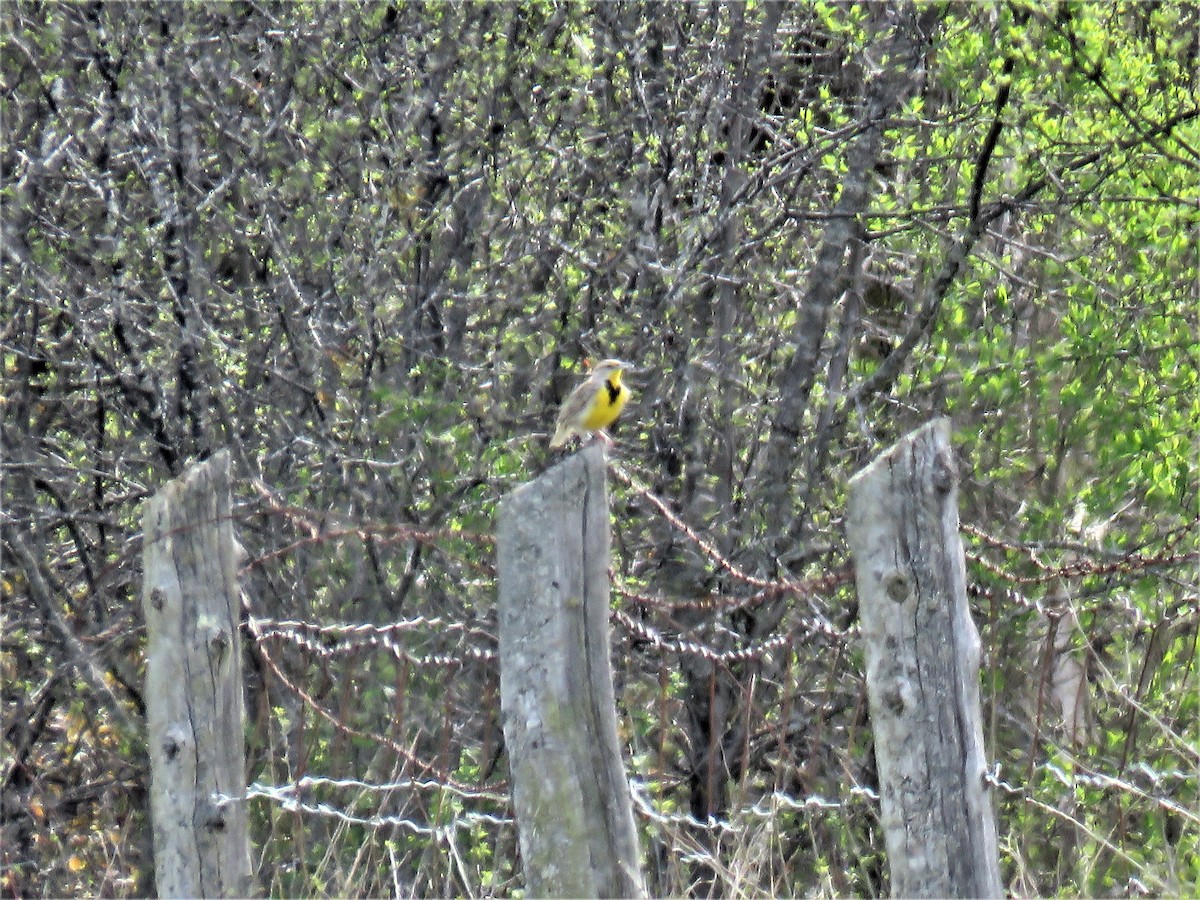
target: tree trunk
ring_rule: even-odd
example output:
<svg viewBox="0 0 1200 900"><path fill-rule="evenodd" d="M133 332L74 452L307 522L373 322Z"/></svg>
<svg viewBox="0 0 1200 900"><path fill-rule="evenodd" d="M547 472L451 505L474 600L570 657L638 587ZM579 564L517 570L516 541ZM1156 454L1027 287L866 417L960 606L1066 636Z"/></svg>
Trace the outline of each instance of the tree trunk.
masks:
<svg viewBox="0 0 1200 900"><path fill-rule="evenodd" d="M497 533L501 702L522 857L529 896L608 897L645 896L629 787L619 749L610 659L608 574L610 547L604 447L592 445L511 494L501 503Z"/></svg>
<svg viewBox="0 0 1200 900"><path fill-rule="evenodd" d="M865 649L868 692L881 790L882 814L894 896L909 897L996 897L1002 894L994 816L986 786L978 681L980 641L966 604L964 555L958 532L957 477L947 418L933 421L904 438L850 481L847 532L854 558Z"/></svg>
<svg viewBox="0 0 1200 900"><path fill-rule="evenodd" d="M219 798L245 796L244 715L236 549L232 526L228 451L222 451L170 483L146 503L144 514L144 571L143 602L148 633L146 691L151 783L151 808L157 890L162 897L209 897L248 896L253 889L244 800L225 804Z"/></svg>

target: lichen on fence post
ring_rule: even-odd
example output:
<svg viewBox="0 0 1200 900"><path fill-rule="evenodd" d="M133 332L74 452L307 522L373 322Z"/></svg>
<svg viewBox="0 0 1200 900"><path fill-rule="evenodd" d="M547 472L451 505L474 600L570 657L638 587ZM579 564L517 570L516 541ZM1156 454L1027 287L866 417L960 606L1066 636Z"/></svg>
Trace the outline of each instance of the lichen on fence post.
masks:
<svg viewBox="0 0 1200 900"><path fill-rule="evenodd" d="M244 712L236 547L231 516L229 453L223 450L168 484L146 503L144 511L144 580L142 596L147 628L146 695L151 782L151 809L157 891L162 897L212 897L249 896L253 891L245 805Z"/></svg>

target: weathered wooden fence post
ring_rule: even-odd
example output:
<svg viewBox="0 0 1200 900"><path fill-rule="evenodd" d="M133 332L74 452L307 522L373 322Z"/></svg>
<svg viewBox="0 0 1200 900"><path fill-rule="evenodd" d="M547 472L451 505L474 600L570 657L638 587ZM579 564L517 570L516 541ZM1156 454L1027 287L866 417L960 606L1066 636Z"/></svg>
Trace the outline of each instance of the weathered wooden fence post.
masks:
<svg viewBox="0 0 1200 900"><path fill-rule="evenodd" d="M980 640L967 608L964 558L957 509L957 471L950 440L950 423L945 418L933 421L904 438L850 480L847 533L854 560L866 659L867 684L881 789L882 816L894 895L904 897L1001 897L995 817L986 784L978 681Z"/></svg>
<svg viewBox="0 0 1200 900"><path fill-rule="evenodd" d="M245 802L219 803L217 796L240 798L245 795L243 686L236 555L231 515L229 453L222 451L168 484L145 504L144 516L144 582L142 595L148 634L146 692L151 782L151 808L157 889L161 897L211 897L248 896L253 890Z"/></svg>
<svg viewBox="0 0 1200 900"><path fill-rule="evenodd" d="M572 456L502 500L498 516L499 632L503 725L527 889L531 896L592 897L645 897L629 787L619 748L610 656L608 575L610 543L604 448L596 444Z"/></svg>

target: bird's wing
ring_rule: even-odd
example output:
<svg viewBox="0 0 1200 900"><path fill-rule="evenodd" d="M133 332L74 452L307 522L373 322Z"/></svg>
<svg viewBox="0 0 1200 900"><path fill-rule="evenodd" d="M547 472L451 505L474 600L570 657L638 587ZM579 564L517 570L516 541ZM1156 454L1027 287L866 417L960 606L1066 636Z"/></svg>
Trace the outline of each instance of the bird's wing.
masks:
<svg viewBox="0 0 1200 900"><path fill-rule="evenodd" d="M556 422L556 436L562 433L564 429L572 429L577 426L579 421L595 398L598 388L596 376L592 376L576 387L568 396L560 409Z"/></svg>

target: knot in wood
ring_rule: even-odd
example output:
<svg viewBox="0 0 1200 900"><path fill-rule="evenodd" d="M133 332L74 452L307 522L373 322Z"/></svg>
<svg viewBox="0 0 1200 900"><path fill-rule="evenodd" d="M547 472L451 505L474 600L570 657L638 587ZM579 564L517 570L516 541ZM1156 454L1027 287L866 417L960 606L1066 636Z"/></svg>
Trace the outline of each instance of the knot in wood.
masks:
<svg viewBox="0 0 1200 900"><path fill-rule="evenodd" d="M896 569L886 575L884 579L884 585L886 593L894 602L901 604L908 600L911 594L911 581L908 575L902 570Z"/></svg>
<svg viewBox="0 0 1200 900"><path fill-rule="evenodd" d="M902 683L897 682L890 686L883 694L883 700L884 704L888 710L897 716L901 716L906 710L908 705L905 697L905 693Z"/></svg>
<svg viewBox="0 0 1200 900"><path fill-rule="evenodd" d="M210 801L207 805L203 821L204 827L211 831L224 831L227 826L226 816L223 807L219 804Z"/></svg>
<svg viewBox="0 0 1200 900"><path fill-rule="evenodd" d="M177 725L168 729L165 734L163 739L162 746L163 751L167 760L171 761L175 760L188 743L187 735L181 727Z"/></svg>
<svg viewBox="0 0 1200 900"><path fill-rule="evenodd" d="M151 590L150 599L152 608L157 611L162 611L166 603L166 592L160 587L155 587Z"/></svg>
<svg viewBox="0 0 1200 900"><path fill-rule="evenodd" d="M224 629L216 625L212 625L209 630L208 639L209 654L210 658L215 664L219 664L225 657L229 648L229 638Z"/></svg>
<svg viewBox="0 0 1200 900"><path fill-rule="evenodd" d="M943 494L949 493L955 485L958 473L957 468L952 452L947 449L942 449L936 455L933 463L932 478L932 484L936 492Z"/></svg>

